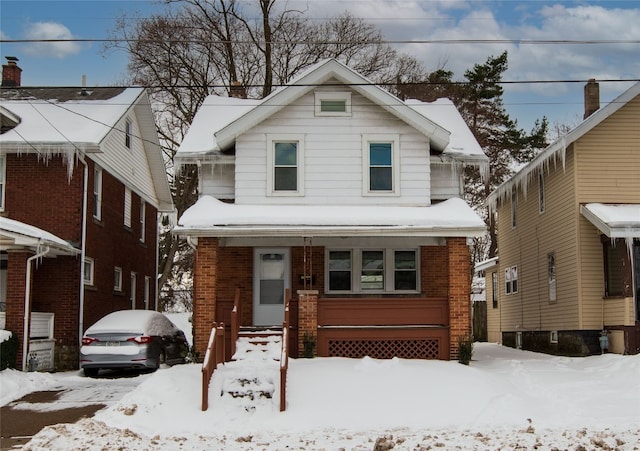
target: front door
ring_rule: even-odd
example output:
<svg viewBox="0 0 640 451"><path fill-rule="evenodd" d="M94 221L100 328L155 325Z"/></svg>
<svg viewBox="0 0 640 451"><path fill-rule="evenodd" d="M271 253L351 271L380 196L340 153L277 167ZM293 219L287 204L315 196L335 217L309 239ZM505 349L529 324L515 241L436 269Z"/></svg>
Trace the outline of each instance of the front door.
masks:
<svg viewBox="0 0 640 451"><path fill-rule="evenodd" d="M284 318L285 289L290 287L290 254L288 248L255 248L254 253L254 298L253 321L255 326L271 326L282 325Z"/></svg>

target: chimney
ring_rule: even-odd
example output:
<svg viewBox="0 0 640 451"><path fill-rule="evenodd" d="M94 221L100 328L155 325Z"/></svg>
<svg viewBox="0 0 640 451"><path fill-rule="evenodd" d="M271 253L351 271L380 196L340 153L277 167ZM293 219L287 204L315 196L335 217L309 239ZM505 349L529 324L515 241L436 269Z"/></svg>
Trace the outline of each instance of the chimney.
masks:
<svg viewBox="0 0 640 451"><path fill-rule="evenodd" d="M2 87L19 87L21 84L21 74L22 70L17 64L19 58L12 56L6 56L7 64L2 66Z"/></svg>
<svg viewBox="0 0 640 451"><path fill-rule="evenodd" d="M231 86L230 89L230 97L233 97L242 99L246 99L247 97L247 93L245 87L238 81L234 81Z"/></svg>
<svg viewBox="0 0 640 451"><path fill-rule="evenodd" d="M599 85L595 79L589 79L587 83L584 87L584 114L583 118L584 120L600 108L599 89Z"/></svg>

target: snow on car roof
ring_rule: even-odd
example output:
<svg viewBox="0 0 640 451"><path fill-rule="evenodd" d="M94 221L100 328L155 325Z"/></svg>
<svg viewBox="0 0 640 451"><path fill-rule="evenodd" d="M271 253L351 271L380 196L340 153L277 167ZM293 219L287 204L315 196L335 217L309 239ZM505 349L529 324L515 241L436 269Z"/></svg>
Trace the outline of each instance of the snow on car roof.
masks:
<svg viewBox="0 0 640 451"><path fill-rule="evenodd" d="M145 310L123 310L110 313L88 328L85 334L108 333L117 333L121 332L145 334L152 336L168 335L175 332L177 328L168 318L161 313L155 311Z"/></svg>

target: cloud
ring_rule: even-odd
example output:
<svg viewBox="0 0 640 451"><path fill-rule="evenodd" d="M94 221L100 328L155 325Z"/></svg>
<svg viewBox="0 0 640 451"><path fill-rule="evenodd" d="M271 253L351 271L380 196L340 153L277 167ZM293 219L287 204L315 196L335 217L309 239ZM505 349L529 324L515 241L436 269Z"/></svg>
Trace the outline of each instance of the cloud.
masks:
<svg viewBox="0 0 640 451"><path fill-rule="evenodd" d="M46 56L61 59L77 54L83 49L79 43L66 41L67 42L34 42L30 43L25 47L24 52L32 56ZM35 22L28 25L24 35L25 39L34 41L45 40L54 40L56 39L69 40L74 38L70 30L65 26L59 23L53 22Z"/></svg>

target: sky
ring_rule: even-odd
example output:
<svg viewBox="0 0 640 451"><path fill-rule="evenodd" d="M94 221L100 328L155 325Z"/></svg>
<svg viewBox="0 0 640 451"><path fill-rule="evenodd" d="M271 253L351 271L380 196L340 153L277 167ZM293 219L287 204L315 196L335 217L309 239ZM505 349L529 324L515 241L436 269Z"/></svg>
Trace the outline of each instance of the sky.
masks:
<svg viewBox="0 0 640 451"><path fill-rule="evenodd" d="M443 68L454 72L454 79L462 79L465 70L507 50L509 54L509 67L503 80L517 82L569 80L575 82L553 83L505 83L505 108L523 129L530 130L536 118L547 117L551 124L574 126L583 119L583 83L590 78L603 80L600 85L601 104L606 104L633 84L616 80L640 80L640 3L633 0L527 0L288 0L289 7L307 11L306 15L315 20L333 17L346 11L378 26L394 46L420 60L428 71ZM127 55L119 50L105 50L100 42L33 43L8 41L63 38L80 39L107 39L111 34L116 20L126 15L128 20L161 13L166 6L160 2L145 0L58 1L54 0L1 0L0 10L0 56L18 56L23 86L79 86L85 74L88 86L105 86L126 81ZM561 44L556 41L580 41L576 44ZM445 40L449 43L426 43L431 40ZM556 43L530 43L542 40ZM499 42L469 42L490 40ZM451 42L465 40L465 44Z"/></svg>
<svg viewBox="0 0 640 451"><path fill-rule="evenodd" d="M208 411L201 411L201 364L162 366L158 371L126 380L134 387L94 416L75 423L47 427L33 437L23 450L116 449L179 450L202 449L249 450L353 450L392 449L396 451L425 449L503 450L602 449L631 450L640 448L640 356L608 354L576 358L546 355L504 347L491 343L475 343L473 359L468 367L455 361L324 358L290 360L287 384L287 410L279 413L278 362L271 360L273 349L267 351L263 360L254 356L217 368L210 385ZM87 399L109 400L115 380L106 377L94 379L89 392L79 392L73 387L89 385L79 371L52 373L24 373L8 369L0 372L1 404L6 404L34 390L64 390L56 404L36 404L23 401L11 404L13 409L50 410L85 405ZM240 378L255 379L264 392L273 388L273 398L218 396L229 389L239 392L251 385L238 383ZM386 443L387 447L373 448L377 441Z"/></svg>

